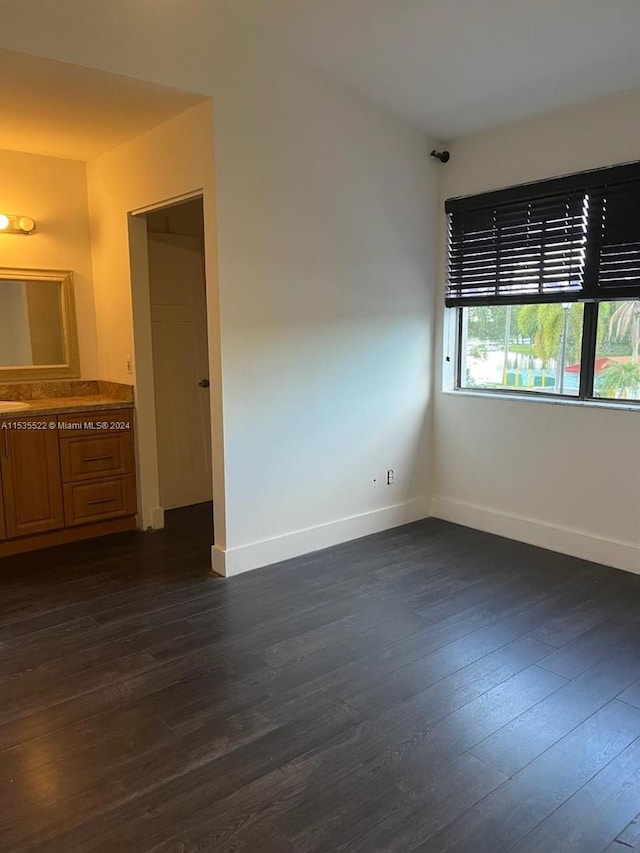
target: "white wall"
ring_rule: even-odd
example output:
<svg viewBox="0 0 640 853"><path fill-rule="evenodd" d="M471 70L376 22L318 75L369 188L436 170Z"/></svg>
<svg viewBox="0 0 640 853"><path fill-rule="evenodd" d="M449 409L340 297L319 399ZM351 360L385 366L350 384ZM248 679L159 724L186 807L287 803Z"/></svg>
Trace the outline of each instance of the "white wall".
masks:
<svg viewBox="0 0 640 853"><path fill-rule="evenodd" d="M226 484L226 535L215 554L217 568L230 574L427 514L429 472L433 217L436 166L428 160L429 143L421 135L266 44L259 33L247 30L213 3L137 4L117 0L104 5L68 0L62 17L59 5L43 0L28 12L19 3L5 11L0 41L4 46L197 91L213 97L215 110L224 449ZM373 488L374 473L382 480L387 467L396 469L396 486ZM120 375L122 352L114 356L112 379Z"/></svg>
<svg viewBox="0 0 640 853"><path fill-rule="evenodd" d="M433 510L435 515L575 555L640 572L640 416L638 412L527 401L515 401L442 392L439 380L435 400L434 437ZM569 109L533 120L466 137L451 146L452 159L442 173L440 210L446 197L465 195L569 173L640 159L640 94L631 94ZM441 255L437 317L442 321L444 267L444 213L440 214ZM441 354L442 322L436 352ZM442 373L441 363L435 367L439 378Z"/></svg>
<svg viewBox="0 0 640 853"><path fill-rule="evenodd" d="M240 567L273 560L425 515L429 469L432 288L432 215L434 178L423 138L316 76L275 65L269 69L269 90L259 90L254 117L261 125L249 138L254 145L241 159L232 140L223 138L218 149L220 252L228 519L227 538ZM396 470L396 485L390 489L380 484L388 467Z"/></svg>
<svg viewBox="0 0 640 853"><path fill-rule="evenodd" d="M97 341L87 195L86 168L82 162L4 150L0 150L0 211L32 217L36 222L36 231L28 237L7 235L0 238L0 267L73 270L82 379L98 379Z"/></svg>
<svg viewBox="0 0 640 853"><path fill-rule="evenodd" d="M209 227L204 237L207 267L209 344L213 437L212 448L216 470L214 485L216 542L223 548L225 541L222 385L220 359L220 325L218 295L212 106L210 101L205 101L145 134L104 154L87 165L91 221L100 373L101 378L121 382L133 381L136 386L139 494L139 519L143 528L162 526L162 515L159 488L147 243L147 226L145 218L129 218L130 213L195 192L202 193L205 219ZM127 358L133 354L134 375L127 374Z"/></svg>
<svg viewBox="0 0 640 853"><path fill-rule="evenodd" d="M127 213L198 191L205 192L205 206L209 203L208 213L212 220L212 242L209 247L213 260L211 272L212 286L217 292L216 280L215 201L212 110L210 102L206 101L145 134L106 153L90 162L87 167L89 195L100 377L111 381L130 382L132 377L127 374L127 356L133 353L133 321ZM220 325L216 313L215 326Z"/></svg>

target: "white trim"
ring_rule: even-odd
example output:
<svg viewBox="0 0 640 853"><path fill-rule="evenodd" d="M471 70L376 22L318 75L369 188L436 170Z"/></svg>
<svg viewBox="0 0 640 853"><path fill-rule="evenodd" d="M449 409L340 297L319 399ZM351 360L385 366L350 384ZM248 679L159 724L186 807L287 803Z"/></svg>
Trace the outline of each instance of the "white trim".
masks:
<svg viewBox="0 0 640 853"><path fill-rule="evenodd" d="M605 564L640 575L640 544L599 537L583 531L550 524L540 521L444 497L434 497L431 504L432 515L438 518L587 560Z"/></svg>
<svg viewBox="0 0 640 853"><path fill-rule="evenodd" d="M225 561L226 553L225 549L218 545L213 545L211 548L211 561L212 573L225 578Z"/></svg>
<svg viewBox="0 0 640 853"><path fill-rule="evenodd" d="M151 524L153 530L159 530L164 528L165 524L165 512L164 508L160 506L157 506L153 508L151 515Z"/></svg>
<svg viewBox="0 0 640 853"><path fill-rule="evenodd" d="M197 198L204 198L204 188L199 188L178 195L162 201L153 203L128 212L130 216L141 216L151 212L163 210Z"/></svg>
<svg viewBox="0 0 640 853"><path fill-rule="evenodd" d="M225 549L215 544L212 548L212 570L216 574L228 577L315 551L428 517L429 513L429 500L424 497L326 523L257 542Z"/></svg>
<svg viewBox="0 0 640 853"><path fill-rule="evenodd" d="M620 400L616 401L604 399L579 399L569 396L562 398L558 396L552 397L541 392L532 391L532 392L511 393L507 391L498 391L477 389L457 388L443 388L441 393L458 397L467 397L484 398L504 400L514 402L527 402L544 403L553 405L640 412L640 403L632 401Z"/></svg>
<svg viewBox="0 0 640 853"><path fill-rule="evenodd" d="M159 491L155 404L149 287L148 248L146 219L128 215L128 243L132 313L135 416L135 430L138 497L138 514L142 530L156 529L156 511L159 504Z"/></svg>
<svg viewBox="0 0 640 853"><path fill-rule="evenodd" d="M457 309L445 307L443 317L442 363L442 388L444 392L452 392L455 390L456 378L457 340Z"/></svg>

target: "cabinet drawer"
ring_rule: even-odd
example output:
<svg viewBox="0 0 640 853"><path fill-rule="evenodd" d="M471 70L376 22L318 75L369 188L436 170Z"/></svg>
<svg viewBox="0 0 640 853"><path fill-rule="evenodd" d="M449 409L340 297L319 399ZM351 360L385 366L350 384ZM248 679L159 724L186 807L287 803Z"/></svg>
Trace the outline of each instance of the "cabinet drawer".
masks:
<svg viewBox="0 0 640 853"><path fill-rule="evenodd" d="M133 414L133 409L116 409L104 411L90 411L80 414L58 415L58 433L60 438L64 439L82 436L93 436L106 433L132 434Z"/></svg>
<svg viewBox="0 0 640 853"><path fill-rule="evenodd" d="M135 477L125 477L116 479L64 485L64 497L65 521L67 526L72 526L109 518L134 514L136 510Z"/></svg>
<svg viewBox="0 0 640 853"><path fill-rule="evenodd" d="M61 458L63 481L67 483L99 478L133 474L133 443L131 434L107 433L96 436L73 436L61 443Z"/></svg>

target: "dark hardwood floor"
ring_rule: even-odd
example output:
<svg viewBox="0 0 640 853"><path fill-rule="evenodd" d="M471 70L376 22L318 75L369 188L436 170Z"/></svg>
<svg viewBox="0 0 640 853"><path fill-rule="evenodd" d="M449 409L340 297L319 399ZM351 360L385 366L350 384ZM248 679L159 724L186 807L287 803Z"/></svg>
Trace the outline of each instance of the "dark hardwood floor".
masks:
<svg viewBox="0 0 640 853"><path fill-rule="evenodd" d="M174 512L165 531L155 534L128 533L0 561L0 803L0 843L2 851L125 851L237 853L426 853L430 851L548 853L627 853L640 843L640 577L431 519L225 581L209 575L209 507Z"/></svg>

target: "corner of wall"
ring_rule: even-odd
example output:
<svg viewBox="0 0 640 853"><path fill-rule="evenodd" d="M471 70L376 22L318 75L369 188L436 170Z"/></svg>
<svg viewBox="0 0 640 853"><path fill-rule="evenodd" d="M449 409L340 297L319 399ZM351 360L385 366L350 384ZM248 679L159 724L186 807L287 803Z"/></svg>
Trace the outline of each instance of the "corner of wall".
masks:
<svg viewBox="0 0 640 853"><path fill-rule="evenodd" d="M218 546L212 547L212 564L214 573L229 577L316 551L426 518L430 516L430 501L426 496L357 515L241 546L224 549Z"/></svg>
<svg viewBox="0 0 640 853"><path fill-rule="evenodd" d="M503 512L444 497L433 497L431 504L431 512L434 517L455 523L586 560L604 564L640 575L640 546L631 542L626 542L595 536L588 532L551 524L512 513Z"/></svg>

